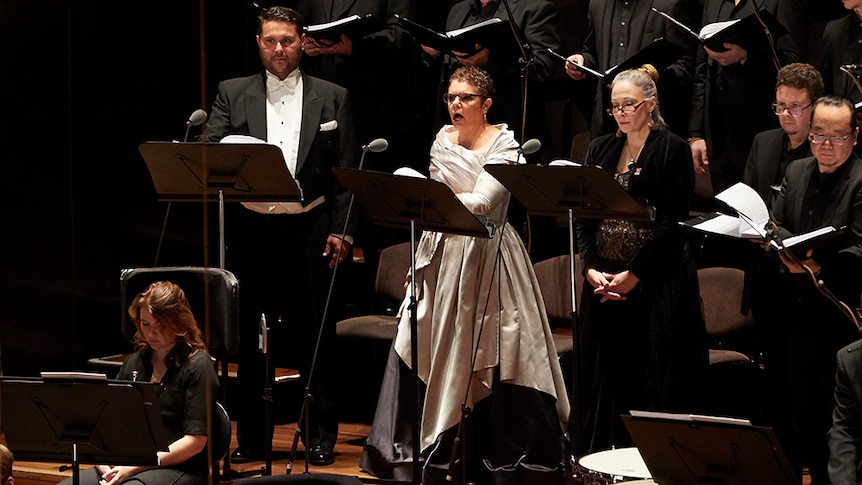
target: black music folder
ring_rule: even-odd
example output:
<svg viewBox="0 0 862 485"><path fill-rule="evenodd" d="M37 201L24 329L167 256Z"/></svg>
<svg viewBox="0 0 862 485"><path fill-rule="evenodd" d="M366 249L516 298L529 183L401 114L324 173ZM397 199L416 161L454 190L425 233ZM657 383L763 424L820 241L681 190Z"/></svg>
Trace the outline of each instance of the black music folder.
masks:
<svg viewBox="0 0 862 485"><path fill-rule="evenodd" d="M657 484L721 484L728 485L763 484L799 484L797 478L771 428L750 425L747 420L720 417L631 411L631 415L622 415L623 422L649 470L652 478Z"/></svg>
<svg viewBox="0 0 862 485"><path fill-rule="evenodd" d="M492 47L503 42L511 42L510 25L509 21L494 17L466 27L446 32L438 32L400 15L394 14L399 23L413 36L417 43L430 47L442 52L459 52L471 54L477 52L476 44L486 47Z"/></svg>
<svg viewBox="0 0 862 485"><path fill-rule="evenodd" d="M383 29L384 23L377 19L372 14L368 14L363 16L353 15L331 22L306 26L304 29L305 34L318 42L322 41L326 43L335 43L339 41L342 34L353 40L361 38L365 36Z"/></svg>
<svg viewBox="0 0 862 485"><path fill-rule="evenodd" d="M779 23L771 13L764 9L759 9L757 15L753 13L743 18L711 23L702 27L699 33L694 31L689 27L668 14L654 8L651 9L661 15L685 32L694 37L699 42L715 52L721 52L727 50L723 45L725 43L736 44L748 50L768 40L764 30L768 29L773 38L779 37L787 32L786 28Z"/></svg>
<svg viewBox="0 0 862 485"><path fill-rule="evenodd" d="M579 64L569 62L567 58L552 50L548 49L552 54L585 73L590 75L600 80L604 80L608 82L612 81L617 74L625 70L633 68L638 68L646 64L650 64L654 66L659 73L678 60L683 56L684 52L682 48L664 38L657 38L653 42L637 52L627 59L603 72L598 71Z"/></svg>

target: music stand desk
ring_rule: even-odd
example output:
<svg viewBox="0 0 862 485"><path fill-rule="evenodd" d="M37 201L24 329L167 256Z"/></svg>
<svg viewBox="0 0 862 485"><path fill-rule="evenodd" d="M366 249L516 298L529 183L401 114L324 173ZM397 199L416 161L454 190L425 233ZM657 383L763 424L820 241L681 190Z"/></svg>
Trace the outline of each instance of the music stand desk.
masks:
<svg viewBox="0 0 862 485"><path fill-rule="evenodd" d="M66 378L68 379L47 379L12 377L1 377L0 392L2 399L2 422L8 446L19 460L72 463L74 483L78 483L78 469L80 463L153 466L158 464L157 451L167 451L169 442L161 420L155 384L118 381Z"/></svg>
<svg viewBox="0 0 862 485"><path fill-rule="evenodd" d="M675 484L679 483L740 485L753 483L764 484L795 484L799 483L771 428L750 425L739 420L707 416L676 415L658 416L635 416L621 415L622 419L650 472L653 479L660 484Z"/></svg>

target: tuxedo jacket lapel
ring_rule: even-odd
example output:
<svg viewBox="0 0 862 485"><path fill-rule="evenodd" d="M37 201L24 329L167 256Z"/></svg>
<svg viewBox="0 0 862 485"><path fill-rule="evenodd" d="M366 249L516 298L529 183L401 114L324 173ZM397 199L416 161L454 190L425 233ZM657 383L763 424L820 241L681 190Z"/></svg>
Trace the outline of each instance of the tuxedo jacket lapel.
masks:
<svg viewBox="0 0 862 485"><path fill-rule="evenodd" d="M303 75L303 109L300 136L296 166L296 173L299 174L307 159L312 144L320 127L321 116L323 108L323 99L318 93L313 80L308 76Z"/></svg>
<svg viewBox="0 0 862 485"><path fill-rule="evenodd" d="M260 81L254 84L251 89L247 90L243 99L244 106L250 135L263 140L267 140L266 103L266 75L265 71L260 78Z"/></svg>

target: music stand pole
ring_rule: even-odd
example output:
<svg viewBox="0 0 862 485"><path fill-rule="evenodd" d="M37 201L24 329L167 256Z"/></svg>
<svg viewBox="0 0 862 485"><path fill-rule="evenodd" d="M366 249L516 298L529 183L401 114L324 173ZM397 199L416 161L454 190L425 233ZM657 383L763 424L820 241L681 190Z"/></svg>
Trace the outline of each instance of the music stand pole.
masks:
<svg viewBox="0 0 862 485"><path fill-rule="evenodd" d="M526 133L527 105L527 88L529 68L533 61L531 53L532 47L528 40L522 39L518 31L518 27L514 24L512 13L508 0L503 0L503 4L508 16L511 31L521 53L520 62L522 66L520 72L521 81L520 85L521 93L521 142L526 141L525 131Z"/></svg>
<svg viewBox="0 0 862 485"><path fill-rule="evenodd" d="M411 365L414 370L415 377L412 381L415 388L415 411L414 431L412 435L412 445L414 452L413 463L412 482L416 484L421 483L421 464L419 460L420 452L421 419L423 408L423 398L419 382L418 369L418 319L417 310L418 306L416 268L416 260L415 255L416 249L415 230L416 232L415 219L410 219L410 241L411 245L410 260L411 287L409 308L410 314Z"/></svg>

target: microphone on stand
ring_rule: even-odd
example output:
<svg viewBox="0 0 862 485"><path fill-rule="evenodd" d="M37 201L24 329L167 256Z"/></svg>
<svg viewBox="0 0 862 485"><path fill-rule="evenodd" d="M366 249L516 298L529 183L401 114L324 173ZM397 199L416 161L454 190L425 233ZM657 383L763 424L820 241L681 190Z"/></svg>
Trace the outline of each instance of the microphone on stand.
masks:
<svg viewBox="0 0 862 485"><path fill-rule="evenodd" d="M522 155L528 155L536 152L540 150L542 145L538 139L533 138L528 140L524 142L518 150L518 157L516 162L520 162Z"/></svg>
<svg viewBox="0 0 862 485"><path fill-rule="evenodd" d="M303 428L303 418L305 421L305 429L308 430L308 404L311 398L310 393L311 382L313 371L306 382L306 387L294 437L285 471L287 475L291 474L301 432ZM328 310L337 271L339 266L337 265L332 269L330 284L322 317L320 331L317 338L310 368L314 369L316 365L317 354L322 334L323 324L326 320ZM361 171L368 151L377 153L385 151L388 147L388 141L383 138L378 138L361 147L362 153L358 167ZM346 234L352 211L355 195L351 193L343 227L341 234ZM341 253L344 249L343 245L338 248L338 259L341 260ZM308 474L308 459L306 455L305 466Z"/></svg>
<svg viewBox="0 0 862 485"><path fill-rule="evenodd" d="M365 152L370 151L376 153L385 151L388 147L388 141L383 138L378 138L373 140L366 145L363 145L361 148L364 156ZM362 164L360 162L360 169Z"/></svg>
<svg viewBox="0 0 862 485"><path fill-rule="evenodd" d="M187 142L189 130L192 126L197 126L203 123L207 118L207 112L202 109L196 109L189 117L185 124L186 128L185 134L183 139L183 143ZM155 255L154 266L157 265L168 219L171 206L171 201L168 201L166 212Z"/></svg>
<svg viewBox="0 0 862 485"><path fill-rule="evenodd" d="M184 143L187 142L189 131L192 126L197 126L202 124L207 118L207 112L202 109L197 109L191 114L185 124L186 129L183 141Z"/></svg>

